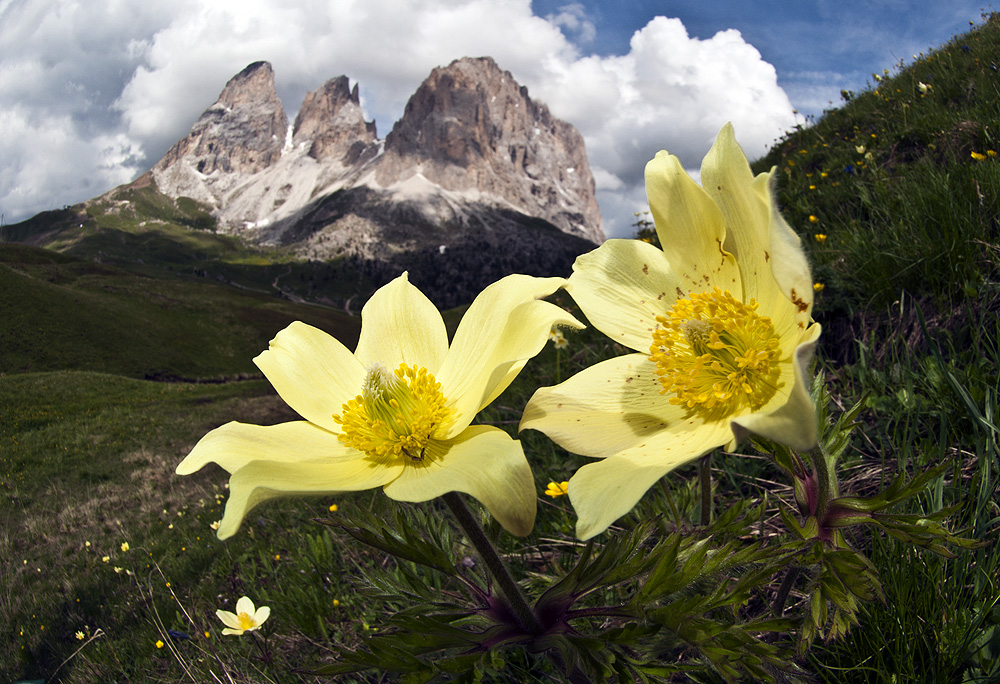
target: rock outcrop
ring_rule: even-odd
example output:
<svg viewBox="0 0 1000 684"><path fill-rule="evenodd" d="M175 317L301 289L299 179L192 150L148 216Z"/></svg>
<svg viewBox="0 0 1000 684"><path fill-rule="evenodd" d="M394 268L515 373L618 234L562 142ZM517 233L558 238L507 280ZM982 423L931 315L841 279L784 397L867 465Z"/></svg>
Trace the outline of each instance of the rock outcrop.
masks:
<svg viewBox="0 0 1000 684"><path fill-rule="evenodd" d="M378 139L374 122L365 121L356 86L343 75L307 94L291 128L275 94L272 68L263 62L250 65L227 84L218 101L199 118L189 135L177 143L142 180L172 198L189 197L208 206L222 231L238 234L252 244L276 245L301 258L321 261L343 257L386 265L391 272L408 267L414 280L446 278L461 289L435 298L445 304L512 271L542 275L567 274L575 256L604 240L593 181L580 132L552 115L489 58L465 59L434 70L408 102L405 112L384 141ZM410 265L426 264L424 277Z"/></svg>
<svg viewBox="0 0 1000 684"><path fill-rule="evenodd" d="M257 62L248 66L228 82L216 103L207 109L193 126L190 134L174 145L156 166L165 169L187 159L195 160L195 171L208 176L214 172L254 174L274 164L281 157L289 122L274 89L274 76L270 63Z"/></svg>
<svg viewBox="0 0 1000 684"><path fill-rule="evenodd" d="M596 242L603 241L600 212L582 137L574 127L552 116L545 105L531 101L526 88L518 85L509 72L501 70L490 57L456 60L446 67L434 69L406 105L405 112L386 139L384 157L380 159L375 178L383 188L418 175L446 190L463 192L472 190L504 200L527 214L543 218L566 232Z"/></svg>
<svg viewBox="0 0 1000 684"><path fill-rule="evenodd" d="M296 117L293 129L293 145L308 145L308 155L318 161L334 160L348 167L361 161L377 148L376 126L374 122L366 122L359 102L358 85L350 89L349 80L345 75L330 80L320 89L307 93Z"/></svg>

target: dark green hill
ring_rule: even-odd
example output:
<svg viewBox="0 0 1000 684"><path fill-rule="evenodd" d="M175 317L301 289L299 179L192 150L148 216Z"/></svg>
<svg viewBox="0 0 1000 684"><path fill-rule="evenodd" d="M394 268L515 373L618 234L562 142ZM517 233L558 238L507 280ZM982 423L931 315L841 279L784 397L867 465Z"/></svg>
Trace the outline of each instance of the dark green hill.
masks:
<svg viewBox="0 0 1000 684"><path fill-rule="evenodd" d="M242 290L200 278L166 274L156 277L23 245L0 243L0 373L75 369L108 372L130 376L166 379L181 378L216 378L257 372L250 360L265 348L273 335L293 320L302 320L334 334L353 349L361 323L357 318L329 308L287 301L267 294Z"/></svg>

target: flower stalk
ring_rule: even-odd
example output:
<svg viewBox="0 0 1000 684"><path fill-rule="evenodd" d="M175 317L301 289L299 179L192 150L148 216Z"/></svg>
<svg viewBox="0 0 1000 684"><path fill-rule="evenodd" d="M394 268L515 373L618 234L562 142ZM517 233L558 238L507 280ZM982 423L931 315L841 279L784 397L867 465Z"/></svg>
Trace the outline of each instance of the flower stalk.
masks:
<svg viewBox="0 0 1000 684"><path fill-rule="evenodd" d="M698 469L701 494L700 499L700 521L703 526L707 526L711 523L712 513L712 477L711 470L712 452L710 452L699 459Z"/></svg>
<svg viewBox="0 0 1000 684"><path fill-rule="evenodd" d="M461 497L457 492L448 492L442 497L480 556L508 603L524 633L534 635L540 634L544 629L541 623L495 548Z"/></svg>

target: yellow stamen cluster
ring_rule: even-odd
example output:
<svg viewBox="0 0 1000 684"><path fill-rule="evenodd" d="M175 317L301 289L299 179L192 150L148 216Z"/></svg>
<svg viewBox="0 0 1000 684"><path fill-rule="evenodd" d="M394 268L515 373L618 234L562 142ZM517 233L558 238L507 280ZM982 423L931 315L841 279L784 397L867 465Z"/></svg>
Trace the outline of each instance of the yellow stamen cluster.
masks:
<svg viewBox="0 0 1000 684"><path fill-rule="evenodd" d="M387 461L401 457L410 462L422 462L427 455L426 449L433 433L450 415L439 384L425 368L403 364L392 373L378 364L368 370L362 389L362 393L342 406L342 413L334 416L334 420L343 427L343 433L337 437L341 442L379 460Z"/></svg>
<svg viewBox="0 0 1000 684"><path fill-rule="evenodd" d="M251 630L257 626L254 617L245 612L238 612L237 619L239 623L239 629L246 631Z"/></svg>
<svg viewBox="0 0 1000 684"><path fill-rule="evenodd" d="M716 417L740 413L746 408L757 410L775 394L778 375L779 339L769 318L755 313L758 305L752 298L749 303L740 302L729 292L716 287L713 291L691 294L689 298L679 299L665 316L658 316L649 358L655 364L662 394L672 393L671 404L685 406L692 411Z"/></svg>

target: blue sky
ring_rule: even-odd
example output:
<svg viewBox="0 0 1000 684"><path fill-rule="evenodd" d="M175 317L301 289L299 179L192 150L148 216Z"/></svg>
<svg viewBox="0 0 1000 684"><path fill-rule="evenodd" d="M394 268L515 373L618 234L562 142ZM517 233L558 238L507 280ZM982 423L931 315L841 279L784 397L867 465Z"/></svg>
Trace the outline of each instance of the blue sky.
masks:
<svg viewBox="0 0 1000 684"><path fill-rule="evenodd" d="M406 100L433 68L464 56L492 56L553 113L575 125L584 136L608 236L629 235L633 212L645 208L642 167L660 149L670 150L695 172L719 128L729 120L749 157L761 156L784 131L838 102L841 89L860 90L876 72L945 42L982 20L980 0L919 1L685 0L654 2L647 0L299 0L147 0L143 2L90 2L83 0L0 0L0 212L7 223L98 195L147 171L215 100L228 79L254 60L270 60L286 112L293 117L306 92L343 73L359 84L363 109L384 137L401 114Z"/></svg>

